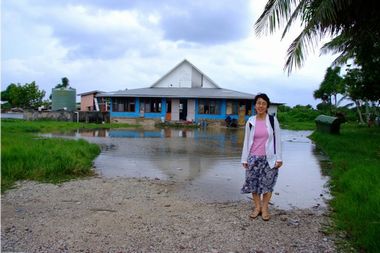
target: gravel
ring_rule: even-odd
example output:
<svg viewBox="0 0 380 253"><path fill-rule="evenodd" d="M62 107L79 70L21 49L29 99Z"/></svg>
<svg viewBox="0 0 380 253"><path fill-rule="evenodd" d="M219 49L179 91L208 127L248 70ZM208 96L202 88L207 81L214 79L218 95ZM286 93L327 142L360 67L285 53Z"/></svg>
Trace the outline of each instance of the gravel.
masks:
<svg viewBox="0 0 380 253"><path fill-rule="evenodd" d="M16 188L8 191L2 195L2 207L1 246L2 252L209 252L213 253L220 252L336 252L333 238L323 232L330 222L327 211L321 208L285 210L271 209L272 219L266 223L259 217L254 220L248 218L252 208L250 203L246 201L222 203L208 203L186 198L176 193L176 183L171 181L144 179L127 179L123 178L109 179L95 177L87 179L72 181L57 185L26 181L18 182Z"/></svg>

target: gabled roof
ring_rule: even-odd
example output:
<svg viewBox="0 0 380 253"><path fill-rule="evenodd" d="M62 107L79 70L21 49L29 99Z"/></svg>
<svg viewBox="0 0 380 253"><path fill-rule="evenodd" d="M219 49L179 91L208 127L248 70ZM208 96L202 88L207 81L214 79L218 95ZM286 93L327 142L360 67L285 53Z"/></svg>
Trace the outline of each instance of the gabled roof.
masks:
<svg viewBox="0 0 380 253"><path fill-rule="evenodd" d="M194 65L186 59L185 59L182 61L173 68L149 87L153 88L162 80L173 72L180 66L186 63L187 63L200 73L202 75L208 79L216 88L220 88L214 81L201 71Z"/></svg>
<svg viewBox="0 0 380 253"><path fill-rule="evenodd" d="M207 98L224 99L222 98L231 99L253 99L255 95L254 94L246 93L220 88L163 88L154 88L150 87L146 88L123 90L113 92L101 93L95 96L98 97L150 97L183 98Z"/></svg>

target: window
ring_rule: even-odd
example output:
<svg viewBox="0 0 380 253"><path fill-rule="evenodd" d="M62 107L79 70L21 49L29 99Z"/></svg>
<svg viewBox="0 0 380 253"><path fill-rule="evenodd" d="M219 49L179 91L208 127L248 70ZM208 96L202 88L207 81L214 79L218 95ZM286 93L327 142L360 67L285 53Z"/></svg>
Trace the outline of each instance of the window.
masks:
<svg viewBox="0 0 380 253"><path fill-rule="evenodd" d="M233 114L237 115L239 110L239 105L238 101L234 100L230 101L227 101L226 114L230 115Z"/></svg>
<svg viewBox="0 0 380 253"><path fill-rule="evenodd" d="M114 112L135 112L135 98L113 98L112 101L112 108Z"/></svg>
<svg viewBox="0 0 380 253"><path fill-rule="evenodd" d="M251 116L252 114L252 101L248 100L242 100L239 102L239 106L240 110L245 108L245 115Z"/></svg>
<svg viewBox="0 0 380 253"><path fill-rule="evenodd" d="M202 99L204 100L199 100L198 111L199 114L220 114L220 101L214 100L210 100Z"/></svg>
<svg viewBox="0 0 380 253"><path fill-rule="evenodd" d="M152 112L157 113L161 112L162 108L162 99L160 98L145 98L143 99L143 103L145 106L145 113L149 113Z"/></svg>
<svg viewBox="0 0 380 253"><path fill-rule="evenodd" d="M98 102L100 110L101 111L103 112L110 111L110 98L105 98L103 97L99 99L98 98Z"/></svg>

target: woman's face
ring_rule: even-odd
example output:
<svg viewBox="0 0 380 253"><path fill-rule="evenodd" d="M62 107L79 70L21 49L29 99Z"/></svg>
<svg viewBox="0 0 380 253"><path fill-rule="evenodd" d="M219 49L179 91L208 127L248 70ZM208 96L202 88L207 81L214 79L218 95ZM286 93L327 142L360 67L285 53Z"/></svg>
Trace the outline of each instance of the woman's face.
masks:
<svg viewBox="0 0 380 253"><path fill-rule="evenodd" d="M260 98L258 98L255 105L255 108L258 114L261 114L266 113L266 112L268 108L268 104L267 103L264 99Z"/></svg>

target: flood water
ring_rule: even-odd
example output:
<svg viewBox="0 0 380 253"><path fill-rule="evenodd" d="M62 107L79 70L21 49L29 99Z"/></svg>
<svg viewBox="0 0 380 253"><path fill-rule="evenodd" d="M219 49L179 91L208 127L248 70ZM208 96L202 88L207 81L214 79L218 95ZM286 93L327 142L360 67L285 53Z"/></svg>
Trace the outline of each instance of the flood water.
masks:
<svg viewBox="0 0 380 253"><path fill-rule="evenodd" d="M136 129L121 129L80 131L64 136L75 138L84 138L90 142L100 144L102 148L102 152L94 161L98 174L107 178L120 177L149 178L176 181L176 193L195 199L200 199L207 202L219 202L243 200L249 201L249 195L240 194L240 189L244 181L245 171L240 163L241 152L244 133L244 129L215 129L209 128L184 130L172 129L152 129L148 130ZM278 179L271 202L275 206L282 209L321 207L326 205L325 200L330 198L327 185L328 177L321 174L321 162L327 159L317 152L315 147L307 136L312 133L308 131L298 131L282 130L283 155L284 165L280 168ZM53 134L50 136L63 136Z"/></svg>

